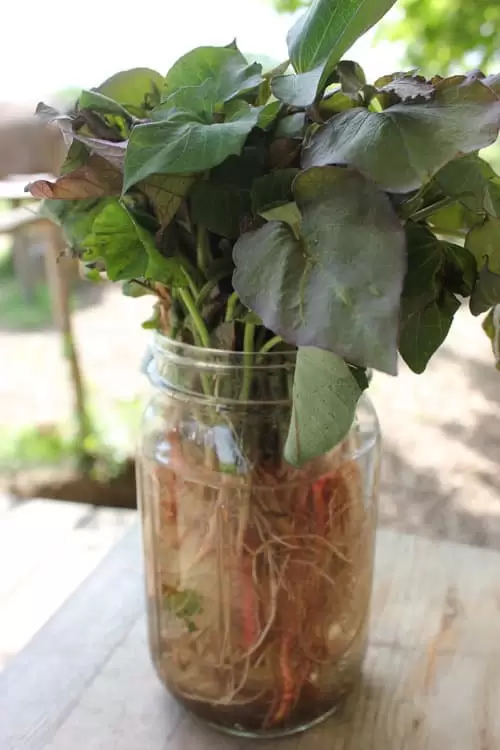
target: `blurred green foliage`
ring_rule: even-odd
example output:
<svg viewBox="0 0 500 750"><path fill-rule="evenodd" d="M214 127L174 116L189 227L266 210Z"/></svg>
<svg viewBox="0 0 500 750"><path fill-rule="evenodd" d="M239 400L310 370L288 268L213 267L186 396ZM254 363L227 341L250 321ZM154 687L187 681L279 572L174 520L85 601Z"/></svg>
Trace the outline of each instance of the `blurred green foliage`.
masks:
<svg viewBox="0 0 500 750"><path fill-rule="evenodd" d="M500 2L496 0L406 0L400 0L396 7L401 11L399 19L382 23L379 29L379 37L393 41L403 42L405 46L405 61L408 66L419 68L423 74L433 75L437 73L444 75L465 68L479 68L486 71L492 69L495 63L500 61ZM282 12L291 12L310 4L309 0L273 0L275 7Z"/></svg>
<svg viewBox="0 0 500 750"><path fill-rule="evenodd" d="M70 425L50 424L20 427L0 426L0 473L16 471L36 467L77 466L80 451L75 439L75 432ZM96 459L90 474L95 479L106 480L119 474L126 460L133 454L137 422L140 417L140 401L136 399L107 403L105 410L96 398L91 400L92 421L95 427L84 448L95 455Z"/></svg>
<svg viewBox="0 0 500 750"><path fill-rule="evenodd" d="M399 21L381 26L381 35L390 40L399 41L406 43L405 58L410 66L420 68L424 74L448 74L464 68L478 68L486 72L499 60L500 40L500 3L495 0L403 0L400 6L404 11L404 15Z"/></svg>

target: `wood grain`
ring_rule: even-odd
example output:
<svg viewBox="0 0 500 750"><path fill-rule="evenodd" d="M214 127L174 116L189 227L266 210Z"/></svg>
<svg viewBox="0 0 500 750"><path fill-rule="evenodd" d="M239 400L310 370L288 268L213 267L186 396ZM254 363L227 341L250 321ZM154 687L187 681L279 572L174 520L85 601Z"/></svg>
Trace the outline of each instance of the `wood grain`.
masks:
<svg viewBox="0 0 500 750"><path fill-rule="evenodd" d="M301 736L263 746L283 750L500 750L500 554L458 545L432 542L384 531L379 533L372 633L363 684L342 713L325 724ZM4 750L142 750L251 750L255 742L228 738L204 728L183 713L160 685L149 663L142 616L131 626L138 611L137 602L126 623L120 613L135 590L122 585L112 598L113 581L118 584L116 574L110 577L109 566L120 570L119 557L128 557L133 580L138 581L137 549L131 539L102 564L90 595L86 583L37 640L38 644L13 662L8 683L0 681L0 705L6 695L7 718L0 722L0 747ZM51 660L57 659L58 679L65 685L64 691L50 675L43 696L38 692ZM93 622L96 606L107 608L107 628ZM93 646L73 627L77 618L84 633L92 626ZM74 657L64 665L60 655L65 648ZM78 648L82 636L87 646ZM92 657L92 669L87 663L87 656ZM17 694L6 694L13 687Z"/></svg>
<svg viewBox="0 0 500 750"><path fill-rule="evenodd" d="M126 636L143 611L143 602L138 533L134 527L116 546L75 593L29 644L6 668L0 675L0 750L34 750L45 746L53 736L57 728L99 672L104 663Z"/></svg>
<svg viewBox="0 0 500 750"><path fill-rule="evenodd" d="M5 527L8 531L9 542L0 553L2 560L0 567L0 671L9 659L21 650L60 607L136 520L136 513L128 510L103 508L53 501L31 501L13 506L11 514L0 518L0 537L7 537L1 532ZM9 523L15 518L16 524Z"/></svg>

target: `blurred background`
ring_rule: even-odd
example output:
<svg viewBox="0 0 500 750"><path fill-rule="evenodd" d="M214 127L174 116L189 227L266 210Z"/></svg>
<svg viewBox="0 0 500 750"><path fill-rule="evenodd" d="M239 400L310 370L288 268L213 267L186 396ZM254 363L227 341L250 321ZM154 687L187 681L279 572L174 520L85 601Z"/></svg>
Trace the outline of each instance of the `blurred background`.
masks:
<svg viewBox="0 0 500 750"><path fill-rule="evenodd" d="M32 175L56 173L63 154L58 135L47 129L31 115L40 100L59 108L71 107L81 87L92 87L119 70L144 65L164 73L181 54L200 44L227 45L235 36L242 52L261 55L267 65L286 59L286 32L304 3L293 0L162 0L141 0L133 12L99 0L89 0L77 10L61 0L27 1L10 4L0 51L0 368L0 514L16 506L20 499L45 497L106 506L134 507L135 499L132 461L135 429L147 383L140 367L150 334L140 326L150 312L147 298L131 300L105 283L94 284L80 278L77 262L59 257L64 245L57 230L37 214L37 205L23 192ZM461 310L445 345L422 376L413 375L402 365L398 379L377 375L371 388L386 440L380 521L397 529L486 546L500 546L500 378L479 320ZM358 42L349 56L361 63L372 81L382 74L415 68L428 75L480 68L485 72L500 68L500 6L497 0L400 0L384 22ZM493 146L484 156L500 168L500 148Z"/></svg>

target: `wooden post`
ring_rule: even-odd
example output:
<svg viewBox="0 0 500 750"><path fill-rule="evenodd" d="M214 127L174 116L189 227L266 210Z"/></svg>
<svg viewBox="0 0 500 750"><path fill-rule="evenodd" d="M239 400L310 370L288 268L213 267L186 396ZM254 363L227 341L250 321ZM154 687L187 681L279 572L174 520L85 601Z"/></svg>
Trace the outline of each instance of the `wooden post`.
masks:
<svg viewBox="0 0 500 750"><path fill-rule="evenodd" d="M54 324L61 334L64 357L68 363L74 401L74 413L77 427L78 449L78 457L81 469L86 472L92 466L94 458L86 446L89 437L92 433L92 426L87 407L85 390L71 321L70 300L68 277L61 267L61 252L64 248L63 239L59 228L51 223L51 229L49 235L51 239L44 254L47 280L51 301Z"/></svg>

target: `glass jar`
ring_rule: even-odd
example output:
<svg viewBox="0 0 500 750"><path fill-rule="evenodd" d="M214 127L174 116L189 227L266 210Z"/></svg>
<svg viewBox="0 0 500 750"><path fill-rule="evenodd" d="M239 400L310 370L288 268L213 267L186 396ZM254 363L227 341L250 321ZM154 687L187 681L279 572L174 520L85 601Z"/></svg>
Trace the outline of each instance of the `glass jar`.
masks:
<svg viewBox="0 0 500 750"><path fill-rule="evenodd" d="M376 415L366 396L362 398L350 436L331 452L299 469L286 464L282 456L290 418L295 353L246 354L196 348L157 336L149 374L155 389L143 420L137 470L145 560L149 638L153 661L162 682L185 707L217 728L236 735L274 737L301 731L332 714L358 680L366 647L372 580L380 459L379 429Z"/></svg>

